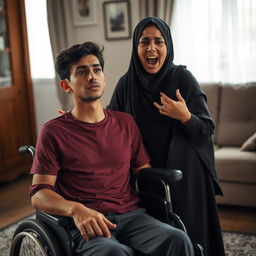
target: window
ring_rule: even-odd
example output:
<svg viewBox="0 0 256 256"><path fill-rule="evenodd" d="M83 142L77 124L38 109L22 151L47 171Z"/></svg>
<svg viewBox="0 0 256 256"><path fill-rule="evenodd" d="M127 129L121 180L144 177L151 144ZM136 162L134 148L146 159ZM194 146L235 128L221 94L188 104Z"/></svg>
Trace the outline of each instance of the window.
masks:
<svg viewBox="0 0 256 256"><path fill-rule="evenodd" d="M25 0L26 12L26 16L28 36L30 59L31 75L33 79L47 79L55 77L54 67L50 42L48 29L46 0Z"/></svg>
<svg viewBox="0 0 256 256"><path fill-rule="evenodd" d="M174 49L175 63L187 65L188 69L193 73L200 82L218 82L241 83L245 82L256 81L256 14L256 0L179 0L175 2L172 23L172 32L174 44Z"/></svg>

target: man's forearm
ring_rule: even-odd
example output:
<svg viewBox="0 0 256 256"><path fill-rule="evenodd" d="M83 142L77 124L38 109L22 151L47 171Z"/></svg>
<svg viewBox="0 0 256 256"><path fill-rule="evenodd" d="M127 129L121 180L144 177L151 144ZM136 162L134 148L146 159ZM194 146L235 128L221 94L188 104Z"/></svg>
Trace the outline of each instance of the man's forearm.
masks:
<svg viewBox="0 0 256 256"><path fill-rule="evenodd" d="M84 240L88 241L90 237L99 236L104 236L110 238L111 236L109 229L116 228L116 225L109 221L104 215L77 202L67 200L55 192L49 189L41 189L36 193L32 196L31 201L34 208L39 209L47 213L55 215L66 216L73 218L76 226L79 230L84 239Z"/></svg>
<svg viewBox="0 0 256 256"><path fill-rule="evenodd" d="M73 210L78 203L76 202L67 200L55 192L51 190L47 189L41 189L35 194L31 197L31 202L33 207L37 209L41 210L49 214L72 217L73 211Z"/></svg>

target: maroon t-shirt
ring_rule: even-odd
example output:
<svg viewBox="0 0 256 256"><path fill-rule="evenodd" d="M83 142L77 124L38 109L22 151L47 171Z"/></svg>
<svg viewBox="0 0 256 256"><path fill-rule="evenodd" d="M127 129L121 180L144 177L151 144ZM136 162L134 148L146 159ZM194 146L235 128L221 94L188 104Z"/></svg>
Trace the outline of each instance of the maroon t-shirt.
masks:
<svg viewBox="0 0 256 256"><path fill-rule="evenodd" d="M31 174L41 174L56 175L57 179L55 187L56 191L66 199L80 202L93 209L105 214L110 213L122 213L130 211L137 208L138 198L131 188L129 183L130 175L130 167L135 168L143 165L149 162L150 160L142 142L141 134L133 118L128 114L104 109L105 119L98 123L92 124L83 122L75 119L70 112L56 118L43 125L38 138L36 149L36 153L31 170Z"/></svg>

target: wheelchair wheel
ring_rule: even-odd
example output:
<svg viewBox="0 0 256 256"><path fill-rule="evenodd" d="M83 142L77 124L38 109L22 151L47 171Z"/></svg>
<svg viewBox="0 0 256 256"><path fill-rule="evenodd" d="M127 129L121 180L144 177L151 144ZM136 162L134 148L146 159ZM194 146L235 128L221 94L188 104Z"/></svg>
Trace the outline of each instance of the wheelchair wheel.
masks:
<svg viewBox="0 0 256 256"><path fill-rule="evenodd" d="M10 250L10 256L30 255L41 256L58 256L62 255L60 252L60 248L58 245L56 240L50 232L49 228L44 224L35 219L27 219L22 222L17 228L14 233Z"/></svg>

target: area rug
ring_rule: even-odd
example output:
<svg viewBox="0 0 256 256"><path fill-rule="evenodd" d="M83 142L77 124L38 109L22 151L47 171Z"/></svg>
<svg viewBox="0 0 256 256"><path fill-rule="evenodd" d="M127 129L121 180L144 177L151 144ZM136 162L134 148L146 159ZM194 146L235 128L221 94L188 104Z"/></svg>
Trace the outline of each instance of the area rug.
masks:
<svg viewBox="0 0 256 256"><path fill-rule="evenodd" d="M227 256L256 256L256 234L239 233L233 232L223 231L223 237L226 255ZM3 228L0 231L0 255L3 256L9 256L9 251L13 234L17 226L22 220ZM34 218L34 216L31 217Z"/></svg>

